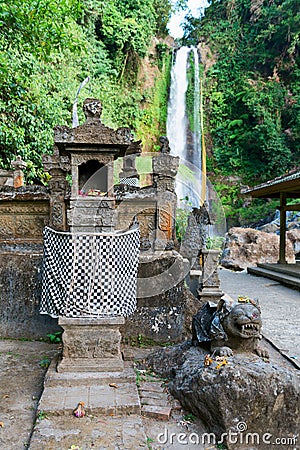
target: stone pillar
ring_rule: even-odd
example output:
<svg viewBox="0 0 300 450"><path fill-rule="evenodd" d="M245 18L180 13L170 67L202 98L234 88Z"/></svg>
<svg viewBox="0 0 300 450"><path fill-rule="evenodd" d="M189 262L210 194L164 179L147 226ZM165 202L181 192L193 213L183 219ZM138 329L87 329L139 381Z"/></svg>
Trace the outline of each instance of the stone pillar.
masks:
<svg viewBox="0 0 300 450"><path fill-rule="evenodd" d="M16 160L11 162L11 166L13 167L13 184L14 188L18 188L24 186L24 174L23 170L27 167L27 163L22 160L21 156L17 156Z"/></svg>
<svg viewBox="0 0 300 450"><path fill-rule="evenodd" d="M55 229L61 231L65 231L67 228L65 197L67 188L66 174L70 169L69 157L65 156L60 156L58 149L55 145L53 155L43 155L43 165L45 170L51 175L51 179L49 180L50 200L50 218L49 225Z"/></svg>
<svg viewBox="0 0 300 450"><path fill-rule="evenodd" d="M280 194L280 232L279 253L279 258L278 263L281 264L285 264L287 263L286 256L286 208L285 210L286 204L286 200L287 194L282 192Z"/></svg>
<svg viewBox="0 0 300 450"><path fill-rule="evenodd" d="M219 250L202 250L200 257L200 265L202 269L201 286L198 292L200 300L211 301L217 303L224 294L220 287L220 282L218 274L218 264L219 260L220 252Z"/></svg>
<svg viewBox="0 0 300 450"><path fill-rule="evenodd" d="M204 204L199 208L194 208L188 218L188 222L185 234L183 237L181 244L180 253L185 257L189 259L191 265L191 269L198 271L200 269L199 262L199 257L202 251L206 249L206 244L208 236L208 225L213 223L210 216L208 212L208 206L205 201Z"/></svg>
<svg viewBox="0 0 300 450"><path fill-rule="evenodd" d="M63 352L62 359L58 365L57 372L108 372L122 371L124 366L120 349L121 338L121 334L119 330L120 325L124 325L125 321L124 317L109 316L105 317L86 317L74 318L60 317L58 322L64 331L62 336L63 344Z"/></svg>
<svg viewBox="0 0 300 450"><path fill-rule="evenodd" d="M155 242L155 249L160 250L167 249L171 249L174 247L175 233L175 220L177 204L177 197L175 191L175 180L178 170L180 158L170 155L169 141L166 137L162 136L160 138L161 147L160 152L152 158L153 181L153 185L156 190L156 195L158 199L157 224L157 234Z"/></svg>

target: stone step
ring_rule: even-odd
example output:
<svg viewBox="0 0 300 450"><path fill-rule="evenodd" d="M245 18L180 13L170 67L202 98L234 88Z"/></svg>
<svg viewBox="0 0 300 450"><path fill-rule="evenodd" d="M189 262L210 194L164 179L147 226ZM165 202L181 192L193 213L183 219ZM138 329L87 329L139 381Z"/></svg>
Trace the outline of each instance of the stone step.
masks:
<svg viewBox="0 0 300 450"><path fill-rule="evenodd" d="M155 399L162 402L167 402L168 400L168 396L166 393L162 392L155 392L140 390L139 388L139 394L141 398L150 398Z"/></svg>
<svg viewBox="0 0 300 450"><path fill-rule="evenodd" d="M280 273L289 275L298 278L300 278L300 269L299 265L293 264L278 264L280 263L275 264L259 263L258 262L257 267L272 271L273 272L278 272Z"/></svg>
<svg viewBox="0 0 300 450"><path fill-rule="evenodd" d="M131 415L124 417L108 417L98 416L80 418L64 416L51 416L37 422L34 428L29 448L31 450L66 450L77 446L82 449L109 450L113 449L132 450L149 450L147 443L147 438L141 416L137 415Z"/></svg>
<svg viewBox="0 0 300 450"><path fill-rule="evenodd" d="M121 383L117 384L117 388L106 385L96 385L92 379L90 385L70 386L62 386L50 387L46 385L39 403L38 410L48 415L70 415L77 406L79 402L84 402L85 409L90 414L120 415L133 414L140 414L141 410L141 406L137 388L134 383Z"/></svg>
<svg viewBox="0 0 300 450"><path fill-rule="evenodd" d="M168 394L165 386L161 380L151 382L147 381L141 382L138 390L142 407L141 412L143 416L153 418L155 419L168 421L171 415L172 407L170 403Z"/></svg>
<svg viewBox="0 0 300 450"><path fill-rule="evenodd" d="M285 274L283 274L262 268L258 267L248 267L247 271L251 274L268 278L279 282L293 288L300 289L300 279L296 277Z"/></svg>
<svg viewBox="0 0 300 450"><path fill-rule="evenodd" d="M160 393L165 391L165 388L162 381L155 381L151 382L147 381L142 381L141 383L140 381L139 390L141 391L158 392Z"/></svg>
<svg viewBox="0 0 300 450"><path fill-rule="evenodd" d="M142 415L146 417L149 417L157 419L162 420L168 421L170 419L171 413L172 408L167 406L166 406L165 406L143 405L141 411Z"/></svg>
<svg viewBox="0 0 300 450"><path fill-rule="evenodd" d="M51 362L45 377L44 385L48 387L64 387L73 386L73 387L89 385L107 385L110 383L135 383L136 376L131 364L126 362L124 364L124 370L120 372L75 372L58 373L56 370L57 364L57 358L54 358Z"/></svg>

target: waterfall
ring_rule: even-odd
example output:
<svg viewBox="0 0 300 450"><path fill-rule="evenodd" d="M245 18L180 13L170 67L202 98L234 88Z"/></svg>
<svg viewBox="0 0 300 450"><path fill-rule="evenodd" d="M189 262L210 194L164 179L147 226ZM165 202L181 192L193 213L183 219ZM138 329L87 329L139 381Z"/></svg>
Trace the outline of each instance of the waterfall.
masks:
<svg viewBox="0 0 300 450"><path fill-rule="evenodd" d="M179 199L187 199L191 206L200 207L201 183L201 144L200 121L200 89L198 53L196 47L182 47L177 50L171 72L171 80L170 93L168 105L167 124L167 137L168 137L172 154L180 157L180 163L179 174L176 184L176 192ZM192 75L194 80L193 103L193 111L187 111L186 96L188 85L188 79L189 59L191 52L194 57L194 72ZM188 117L194 117L191 124Z"/></svg>
<svg viewBox="0 0 300 450"><path fill-rule="evenodd" d="M187 128L186 105L186 91L188 86L187 71L187 63L190 50L188 47L181 47L176 53L175 61L171 71L171 81L169 101L168 105L167 124L167 134L169 141L172 154L184 159L186 158L186 140Z"/></svg>

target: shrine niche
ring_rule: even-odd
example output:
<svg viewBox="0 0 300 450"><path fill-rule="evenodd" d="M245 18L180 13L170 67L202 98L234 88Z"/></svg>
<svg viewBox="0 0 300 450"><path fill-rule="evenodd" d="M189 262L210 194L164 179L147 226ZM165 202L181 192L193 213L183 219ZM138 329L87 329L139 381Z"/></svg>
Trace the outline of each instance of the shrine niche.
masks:
<svg viewBox="0 0 300 450"><path fill-rule="evenodd" d="M108 190L107 177L107 167L103 164L96 160L90 160L85 163L83 163L78 167L79 187L79 195L107 195Z"/></svg>

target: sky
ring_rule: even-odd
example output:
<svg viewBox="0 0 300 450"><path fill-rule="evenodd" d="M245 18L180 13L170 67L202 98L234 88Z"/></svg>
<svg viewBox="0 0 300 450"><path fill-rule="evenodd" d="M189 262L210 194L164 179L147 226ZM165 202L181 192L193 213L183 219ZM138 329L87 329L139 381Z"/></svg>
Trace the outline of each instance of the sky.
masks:
<svg viewBox="0 0 300 450"><path fill-rule="evenodd" d="M188 9L186 10L178 12L177 13L172 15L170 20L168 24L168 28L172 37L176 38L181 38L183 35L183 31L180 25L183 20L189 9L191 12L193 16L199 17L199 10L209 5L209 2L206 0L188 0L187 5L188 3Z"/></svg>

